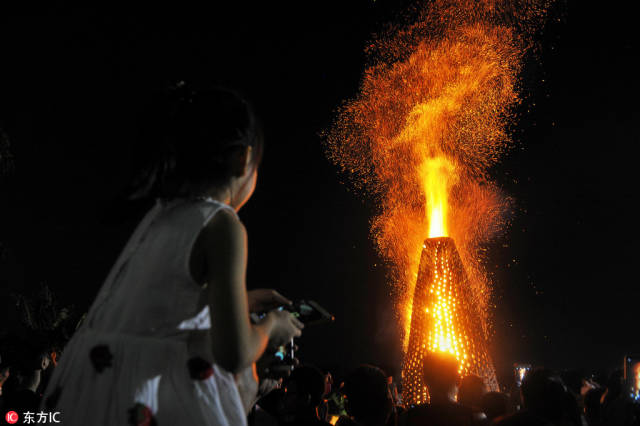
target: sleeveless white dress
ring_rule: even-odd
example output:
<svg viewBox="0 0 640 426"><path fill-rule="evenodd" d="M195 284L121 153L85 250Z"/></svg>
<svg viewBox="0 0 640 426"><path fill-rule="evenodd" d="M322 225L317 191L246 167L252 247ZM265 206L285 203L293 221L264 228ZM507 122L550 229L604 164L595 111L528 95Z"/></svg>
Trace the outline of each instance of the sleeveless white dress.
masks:
<svg viewBox="0 0 640 426"><path fill-rule="evenodd" d="M47 386L41 408L48 411L59 411L63 425L246 425L246 417L234 376L213 363L209 333L210 317L203 290L190 276L189 255L196 238L203 227L221 209L226 208L235 213L229 206L210 199L158 201L139 224L110 272L83 322L66 346Z"/></svg>

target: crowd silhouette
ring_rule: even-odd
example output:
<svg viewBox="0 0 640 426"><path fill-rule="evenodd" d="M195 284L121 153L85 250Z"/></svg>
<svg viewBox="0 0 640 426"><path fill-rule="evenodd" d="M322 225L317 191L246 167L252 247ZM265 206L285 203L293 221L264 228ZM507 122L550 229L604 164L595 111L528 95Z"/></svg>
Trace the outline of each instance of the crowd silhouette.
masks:
<svg viewBox="0 0 640 426"><path fill-rule="evenodd" d="M363 364L346 375L341 382L334 384L331 373L307 364L296 365L289 373L276 378L266 373L270 360L261 363L259 392L249 408L248 424L256 426L319 426L326 425L355 426L486 425L627 426L640 424L640 406L631 398L620 370L616 370L600 384L589 377L582 377L576 372L559 373L543 368L535 368L526 375L520 386L513 383L508 392L487 391L483 378L473 375L458 377L456 360L448 354L434 352L424 360L424 380L428 387L429 403L412 406L404 404L392 378L376 366ZM56 366L56 352L35 342L7 334L3 336L0 348L0 409L3 413L14 411L21 414L42 412L48 406L42 399L49 378ZM133 418L130 424L144 425L148 418Z"/></svg>

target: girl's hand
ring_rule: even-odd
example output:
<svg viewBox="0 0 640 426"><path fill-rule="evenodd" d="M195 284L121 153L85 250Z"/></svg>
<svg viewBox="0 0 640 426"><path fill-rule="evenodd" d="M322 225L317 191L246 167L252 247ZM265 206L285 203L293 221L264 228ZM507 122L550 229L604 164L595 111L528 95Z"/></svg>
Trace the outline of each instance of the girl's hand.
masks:
<svg viewBox="0 0 640 426"><path fill-rule="evenodd" d="M247 291L249 310L252 313L266 312L283 305L292 305L291 301L283 296L275 290L271 289L256 289Z"/></svg>
<svg viewBox="0 0 640 426"><path fill-rule="evenodd" d="M272 326L270 336L270 345L275 347L289 343L293 337L301 337L302 329L304 328L304 324L294 317L290 312L274 310L269 312L265 318L265 321L271 321L273 325Z"/></svg>

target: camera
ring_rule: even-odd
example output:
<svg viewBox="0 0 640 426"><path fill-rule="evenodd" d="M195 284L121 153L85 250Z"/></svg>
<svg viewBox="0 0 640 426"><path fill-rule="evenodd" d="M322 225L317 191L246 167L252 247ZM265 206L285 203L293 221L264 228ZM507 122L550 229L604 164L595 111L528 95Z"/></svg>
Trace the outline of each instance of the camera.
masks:
<svg viewBox="0 0 640 426"><path fill-rule="evenodd" d="M310 300L300 300L290 305L282 306L276 309L281 311L285 310L289 312L306 326L330 323L334 321L335 317L323 308L317 302ZM268 374L273 377L281 377L286 376L292 371L296 364L295 357L296 346L293 339L286 344L279 346L276 351L271 354L268 359L269 365L266 369ZM252 313L251 318L254 323L259 322L267 313L264 312L260 313Z"/></svg>

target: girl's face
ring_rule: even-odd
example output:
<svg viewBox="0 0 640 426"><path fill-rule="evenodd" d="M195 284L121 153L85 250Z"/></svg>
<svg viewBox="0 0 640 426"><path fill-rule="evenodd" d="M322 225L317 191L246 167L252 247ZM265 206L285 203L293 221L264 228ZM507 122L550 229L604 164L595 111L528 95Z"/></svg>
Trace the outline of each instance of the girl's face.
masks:
<svg viewBox="0 0 640 426"><path fill-rule="evenodd" d="M255 189L257 180L257 167L252 164L247 168L248 172L237 180L236 191L232 191L231 206L237 211L249 200Z"/></svg>
<svg viewBox="0 0 640 426"><path fill-rule="evenodd" d="M257 170L258 166L255 161L253 150L251 147L247 147L237 159L243 164L242 173L240 176L235 177L231 183L231 194L230 205L237 211L247 202L255 190L257 179Z"/></svg>

